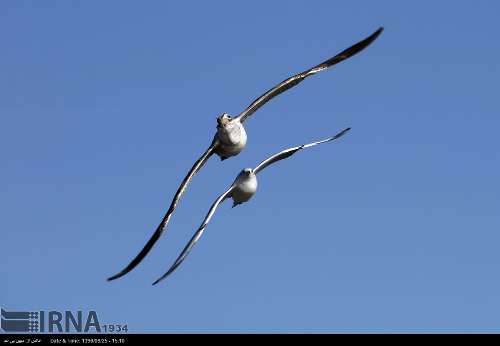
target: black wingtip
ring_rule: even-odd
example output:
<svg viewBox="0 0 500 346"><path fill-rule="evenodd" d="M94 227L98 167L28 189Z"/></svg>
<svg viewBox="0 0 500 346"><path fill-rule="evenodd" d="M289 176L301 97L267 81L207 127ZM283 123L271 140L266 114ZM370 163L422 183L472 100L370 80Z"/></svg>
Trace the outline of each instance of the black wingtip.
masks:
<svg viewBox="0 0 500 346"><path fill-rule="evenodd" d="M109 282L115 280L124 276L130 272L140 261L138 262L136 257L125 269L112 276L107 278L108 283ZM141 257L141 258L142 259L144 256Z"/></svg>
<svg viewBox="0 0 500 346"><path fill-rule="evenodd" d="M380 27L372 34L370 38L371 38L371 41L373 41L378 38L379 35L384 31L384 27L380 26L382 27Z"/></svg>
<svg viewBox="0 0 500 346"><path fill-rule="evenodd" d="M349 127L343 130L339 133L334 136L333 138L335 139L339 138L352 129L350 128L352 127Z"/></svg>
<svg viewBox="0 0 500 346"><path fill-rule="evenodd" d="M152 283L152 286L154 286L158 284L160 282L167 278L176 268L176 266L174 269L170 268L169 271Z"/></svg>
<svg viewBox="0 0 500 346"><path fill-rule="evenodd" d="M162 276L152 283L152 286L155 286L156 285L161 281L169 275L164 275Z"/></svg>
<svg viewBox="0 0 500 346"><path fill-rule="evenodd" d="M107 278L106 280L109 282L119 278L125 274L123 273L119 273L117 274L116 274L112 276Z"/></svg>
<svg viewBox="0 0 500 346"><path fill-rule="evenodd" d="M383 27L379 27L378 29L369 36L348 48L343 51L332 58L317 66L328 67L334 65L351 57L357 54L363 50L367 47L374 41L378 38L378 36L382 33L384 29Z"/></svg>
<svg viewBox="0 0 500 346"><path fill-rule="evenodd" d="M361 41L361 49L368 46L369 45L378 38L383 31L384 31L384 27L380 26L382 27L380 27L368 37L365 40Z"/></svg>

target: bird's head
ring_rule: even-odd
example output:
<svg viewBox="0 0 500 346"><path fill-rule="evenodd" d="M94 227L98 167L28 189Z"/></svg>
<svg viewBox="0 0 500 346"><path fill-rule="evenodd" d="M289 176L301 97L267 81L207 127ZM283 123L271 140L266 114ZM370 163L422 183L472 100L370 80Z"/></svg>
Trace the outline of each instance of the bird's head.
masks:
<svg viewBox="0 0 500 346"><path fill-rule="evenodd" d="M224 113L218 117L217 118L217 127L222 127L229 123L232 119L230 115L226 113Z"/></svg>
<svg viewBox="0 0 500 346"><path fill-rule="evenodd" d="M249 174L250 176L253 172L254 171L250 168L246 168L242 170L242 173L248 176Z"/></svg>

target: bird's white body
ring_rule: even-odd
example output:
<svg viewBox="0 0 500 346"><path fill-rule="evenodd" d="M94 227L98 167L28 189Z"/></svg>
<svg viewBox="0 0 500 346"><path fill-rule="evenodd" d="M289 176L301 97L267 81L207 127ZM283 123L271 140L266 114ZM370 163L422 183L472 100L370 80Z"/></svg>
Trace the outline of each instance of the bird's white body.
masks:
<svg viewBox="0 0 500 346"><path fill-rule="evenodd" d="M219 141L219 145L216 147L215 151L220 158L223 159L239 154L245 147L247 142L247 135L243 125L239 119L233 119L218 125L217 130L216 137Z"/></svg>
<svg viewBox="0 0 500 346"><path fill-rule="evenodd" d="M252 196L256 193L258 184L256 175L252 169L247 168L241 171L235 180L233 184L233 189L231 194L234 204L234 206L248 201Z"/></svg>

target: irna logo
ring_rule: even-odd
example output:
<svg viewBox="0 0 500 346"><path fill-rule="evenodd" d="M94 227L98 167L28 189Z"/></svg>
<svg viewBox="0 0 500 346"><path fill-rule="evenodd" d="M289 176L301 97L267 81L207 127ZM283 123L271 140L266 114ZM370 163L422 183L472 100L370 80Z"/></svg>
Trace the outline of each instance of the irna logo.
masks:
<svg viewBox="0 0 500 346"><path fill-rule="evenodd" d="M98 318L98 314L94 311L83 312L83 311L16 311L7 311L1 308L1 329L6 332L42 333L46 332L51 333L101 333L103 327L107 333L109 325L101 325Z"/></svg>

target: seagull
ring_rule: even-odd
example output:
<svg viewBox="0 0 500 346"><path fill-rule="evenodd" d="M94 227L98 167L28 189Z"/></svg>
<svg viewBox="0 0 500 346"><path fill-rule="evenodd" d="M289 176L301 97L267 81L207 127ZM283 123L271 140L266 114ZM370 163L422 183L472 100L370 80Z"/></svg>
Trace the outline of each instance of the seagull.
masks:
<svg viewBox="0 0 500 346"><path fill-rule="evenodd" d="M254 113L261 107L273 98L298 84L308 77L324 70L347 59L360 52L374 41L382 32L384 28L380 27L376 31L366 38L331 58L311 68L286 79L272 88L256 99L242 112L237 116L233 118L228 113L224 113L217 118L216 133L209 147L194 164L185 177L178 188L165 215L149 240L137 256L120 272L106 279L109 281L119 278L134 269L150 251L165 229L180 199L194 175L200 170L210 157L214 154L218 155L221 161L233 156L237 155L245 148L247 141L247 135L243 123Z"/></svg>
<svg viewBox="0 0 500 346"><path fill-rule="evenodd" d="M222 194L217 198L210 208L201 225L168 271L152 284L155 285L171 274L184 260L192 249L203 233L206 227L219 205L228 198L232 198L233 202L233 208L238 205L246 202L250 200L257 190L257 174L270 165L291 156L300 150L324 143L332 141L339 138L351 129L347 128L334 136L323 140L286 149L271 156L260 163L254 169L250 168L243 169L238 175L230 187Z"/></svg>

